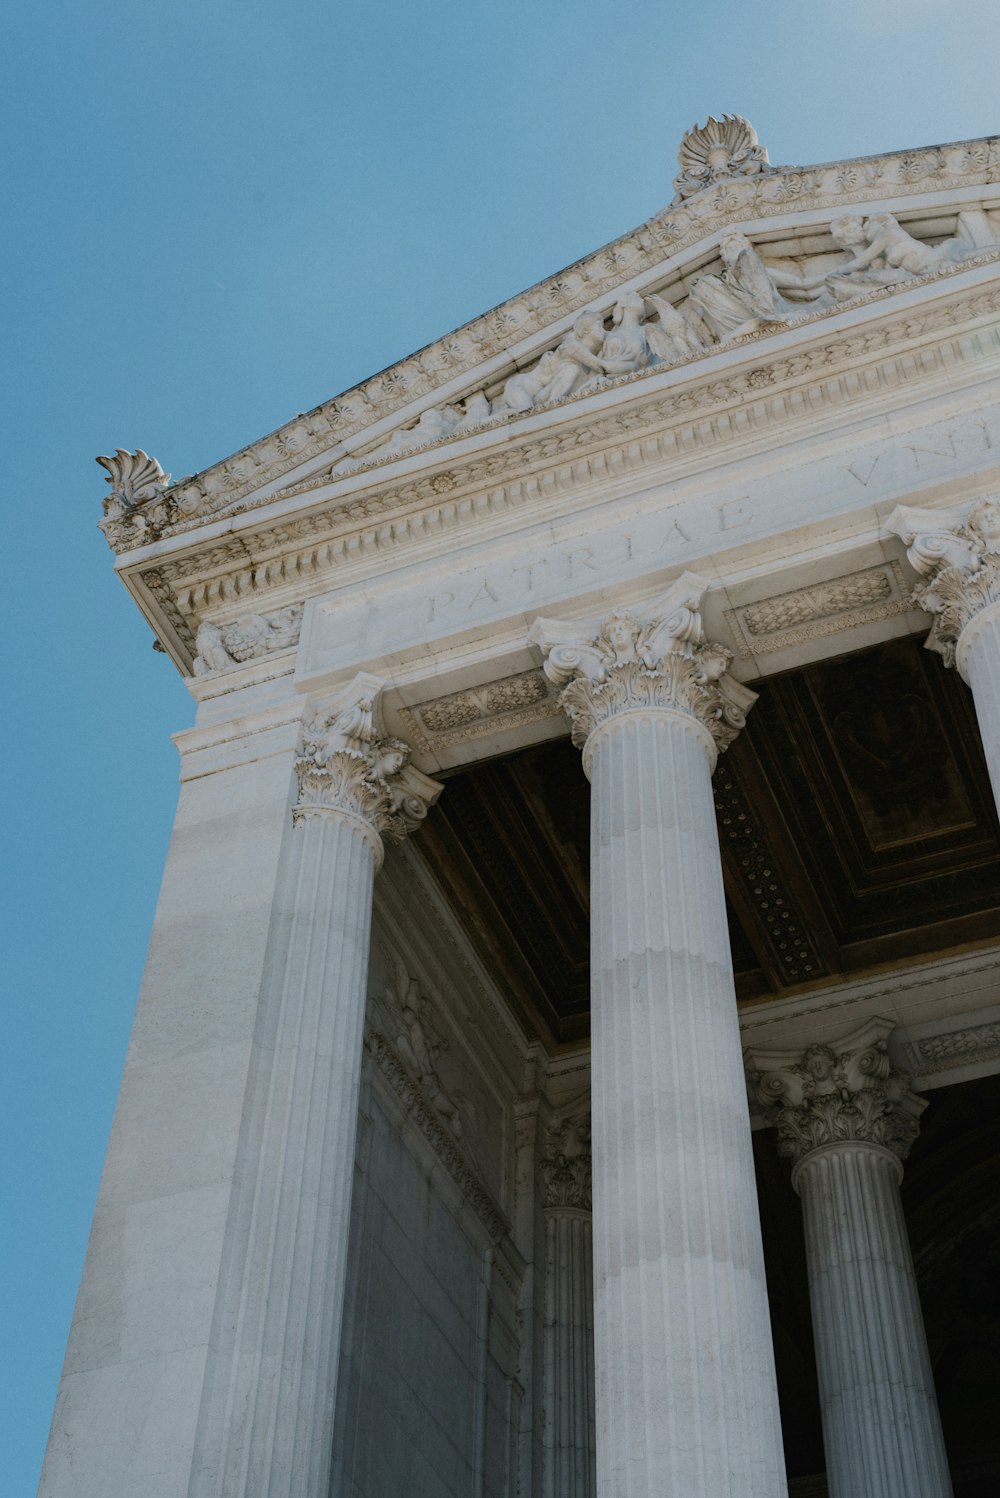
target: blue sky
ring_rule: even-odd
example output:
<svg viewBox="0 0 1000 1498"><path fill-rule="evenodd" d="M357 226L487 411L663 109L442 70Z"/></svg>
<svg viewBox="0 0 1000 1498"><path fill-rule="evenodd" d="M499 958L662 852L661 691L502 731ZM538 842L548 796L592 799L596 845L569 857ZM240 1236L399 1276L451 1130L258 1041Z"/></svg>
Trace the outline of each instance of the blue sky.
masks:
<svg viewBox="0 0 1000 1498"><path fill-rule="evenodd" d="M7 0L0 26L6 178L2 273L6 502L7 718L3 747L9 840L4 872L4 1169L0 1495L18 1498L35 1490L177 795L171 733L190 724L194 704L117 581L97 523L104 484L93 455L141 444L178 477L207 465L642 221L670 198L678 139L693 122L729 109L749 116L775 162L801 164L999 132L1000 9L993 0L782 0L692 5L598 0L382 0L381 4L151 0L99 4Z"/></svg>

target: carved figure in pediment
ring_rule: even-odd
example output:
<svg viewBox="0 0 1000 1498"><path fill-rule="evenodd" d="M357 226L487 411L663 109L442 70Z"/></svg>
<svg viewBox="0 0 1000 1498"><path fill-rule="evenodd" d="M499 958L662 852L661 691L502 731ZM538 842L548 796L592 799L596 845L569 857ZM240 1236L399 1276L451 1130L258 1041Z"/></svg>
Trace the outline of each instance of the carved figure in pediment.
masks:
<svg viewBox="0 0 1000 1498"><path fill-rule="evenodd" d="M882 253L869 258L866 268L858 268L857 263L870 246L863 219L856 215L845 215L831 222L830 233L836 245L850 254L853 258L844 266L826 276L826 284L838 302L889 286L901 284L914 279L913 273L899 266L888 266Z"/></svg>
<svg viewBox="0 0 1000 1498"><path fill-rule="evenodd" d="M644 329L641 323L644 311L644 299L638 292L630 291L617 301L613 310L611 331L605 335L601 348L601 362L606 375L614 376L633 372L649 364L649 350Z"/></svg>
<svg viewBox="0 0 1000 1498"><path fill-rule="evenodd" d="M645 323L643 329L648 346L654 357L665 362L669 362L701 353L712 341L711 334L702 321L686 310L682 311L675 307L666 299L651 293L647 298L658 314L658 321Z"/></svg>
<svg viewBox="0 0 1000 1498"><path fill-rule="evenodd" d="M889 268L907 272L913 277L932 275L947 264L957 262L969 249L955 238L946 240L936 246L929 246L914 238L889 213L879 213L864 220L863 231L866 246L838 273L842 276L851 277L873 265L883 264Z"/></svg>
<svg viewBox="0 0 1000 1498"><path fill-rule="evenodd" d="M786 321L798 312L796 307L781 296L781 289L787 287L801 291L807 288L802 276L795 272L766 267L747 237L741 232L725 234L720 243L720 253L723 263L723 273L701 275L694 278L689 295L698 313L721 340L755 330L761 323Z"/></svg>
<svg viewBox="0 0 1000 1498"><path fill-rule="evenodd" d="M517 373L506 381L498 408L520 413L530 409L548 396L544 393L553 382L561 367L560 358L556 351L551 350L546 352L532 369Z"/></svg>

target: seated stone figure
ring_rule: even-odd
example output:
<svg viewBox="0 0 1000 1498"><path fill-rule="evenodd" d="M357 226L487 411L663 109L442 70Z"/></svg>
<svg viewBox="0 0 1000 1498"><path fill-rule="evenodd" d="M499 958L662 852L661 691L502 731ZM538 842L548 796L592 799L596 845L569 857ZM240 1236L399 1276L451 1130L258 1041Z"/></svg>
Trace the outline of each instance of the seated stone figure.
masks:
<svg viewBox="0 0 1000 1498"><path fill-rule="evenodd" d="M725 235L719 246L724 268L721 275L700 275L692 283L689 296L698 314L721 341L756 329L761 323L786 321L801 313L799 308L780 294L783 289L794 289L799 295L814 293L817 300L822 294L821 289L810 284L797 272L766 266L745 235L734 232Z"/></svg>

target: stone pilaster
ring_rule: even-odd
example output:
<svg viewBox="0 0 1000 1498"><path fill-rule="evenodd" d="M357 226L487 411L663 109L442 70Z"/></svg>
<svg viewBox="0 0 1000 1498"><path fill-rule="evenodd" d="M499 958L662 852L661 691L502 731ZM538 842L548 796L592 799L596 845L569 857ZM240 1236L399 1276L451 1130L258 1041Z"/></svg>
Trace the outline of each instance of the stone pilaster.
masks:
<svg viewBox="0 0 1000 1498"><path fill-rule="evenodd" d="M608 1498L657 1498L670 1491L692 1498L777 1498L786 1491L757 1203L711 778L717 753L734 738L754 697L726 674L730 653L705 641L698 609L705 581L685 574L641 621L622 611L587 623L537 620L530 636L545 652L547 674L557 682L592 784L592 1079L597 1491Z"/></svg>
<svg viewBox="0 0 1000 1498"><path fill-rule="evenodd" d="M910 1090L909 1078L890 1067L886 1040L893 1027L889 1020L872 1019L834 1045L813 1045L801 1055L754 1050L747 1059L751 1085L766 1116L777 1130L779 1152L793 1162L792 1180L802 1202L830 1498L949 1498L951 1487L921 1311L898 1188L904 1159L918 1130L917 1120L926 1103Z"/></svg>
<svg viewBox="0 0 1000 1498"><path fill-rule="evenodd" d="M898 506L889 518L887 527L907 544L909 560L922 579L913 592L914 601L934 618L926 645L941 654L947 666L955 666L971 688L995 798L1000 808L1000 496L991 495L963 508L934 510Z"/></svg>
<svg viewBox="0 0 1000 1498"><path fill-rule="evenodd" d="M591 1206L591 1122L589 1105L560 1115L546 1128L541 1168L545 1194L546 1254L544 1424L545 1466L544 1498L591 1498L596 1493L593 1328L593 1266Z"/></svg>
<svg viewBox="0 0 1000 1498"><path fill-rule="evenodd" d="M344 1291L374 877L381 860L383 837L402 837L418 824L441 787L408 765L408 746L384 736L378 713L379 680L360 675L339 699L309 722L296 766L298 793L282 885L285 919L276 924L255 1039L255 1062L245 1108L189 1498L322 1498L328 1491L337 1362Z"/></svg>

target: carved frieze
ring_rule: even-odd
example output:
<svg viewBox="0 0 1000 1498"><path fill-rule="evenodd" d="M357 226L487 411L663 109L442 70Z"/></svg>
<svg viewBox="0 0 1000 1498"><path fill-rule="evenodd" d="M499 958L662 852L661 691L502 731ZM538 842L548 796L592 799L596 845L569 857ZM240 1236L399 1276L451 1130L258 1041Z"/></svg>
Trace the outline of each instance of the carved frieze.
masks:
<svg viewBox="0 0 1000 1498"><path fill-rule="evenodd" d="M193 557L161 563L142 572L142 581L156 597L184 649L195 655L190 616L223 609L239 599L254 603L272 589L306 583L343 565L478 523L480 518L576 490L611 473L638 473L699 454L808 417L817 399L828 409L855 405L888 383L897 388L918 384L955 366L995 357L1000 350L1000 287L963 295L907 318L858 330L833 342L784 355L765 366L774 388L746 404L747 376L710 380L625 410L588 417L550 434L467 459L454 473L451 491L442 498L430 475L371 488L359 497L334 501L277 524L213 546ZM286 490L285 497L310 494L330 484L326 477ZM922 339L919 359L893 349ZM950 331L962 326L961 338Z"/></svg>
<svg viewBox="0 0 1000 1498"><path fill-rule="evenodd" d="M1000 1021L990 1021L978 1025L908 1041L906 1048L909 1063L917 1073L947 1069L997 1060L1000 1056Z"/></svg>
<svg viewBox="0 0 1000 1498"><path fill-rule="evenodd" d="M572 622L537 618L528 637L544 651L546 675L563 690L558 701L570 720L573 742L582 749L594 731L618 715L636 710L667 709L689 716L706 729L719 752L726 749L745 723L745 714L757 697L726 674L732 652L705 640L699 606L707 581L686 573L663 596L649 618L643 621L627 611L614 611L602 619Z"/></svg>
<svg viewBox="0 0 1000 1498"><path fill-rule="evenodd" d="M913 605L897 563L887 563L726 611L726 618L744 658L767 653L850 629L907 611Z"/></svg>
<svg viewBox="0 0 1000 1498"><path fill-rule="evenodd" d="M914 602L934 617L926 645L941 654L947 665L955 665L959 641L964 630L981 611L1000 602L1000 495L990 495L961 510L923 510L899 506L889 518L888 527L906 543L908 557L916 571L924 578L913 591Z"/></svg>
<svg viewBox="0 0 1000 1498"><path fill-rule="evenodd" d="M294 819L333 813L356 818L385 838L399 841L417 828L443 787L409 764L410 749L403 741L388 737L381 726L380 685L374 678L359 677L352 686L347 703L341 702L331 711L319 711L305 727L302 750L295 764L299 787Z"/></svg>
<svg viewBox="0 0 1000 1498"><path fill-rule="evenodd" d="M248 495L450 380L557 320L614 292L622 284L708 236L794 208L839 211L868 201L995 180L1000 162L1000 141L990 139L808 169L753 167L755 147L726 144L728 166L716 157L724 142L703 152L715 152L706 185L612 245L518 297L209 470L166 491L163 523L152 524L152 534L165 534L210 515L236 511ZM864 295L894 291L909 278L945 273L956 265L995 255L984 243L995 232L981 209L976 220L954 237L962 254L922 244L884 213L862 221L863 241L836 244L840 262L805 275L807 282L824 269L822 288L800 284L776 289L785 300L827 299L831 307L861 288ZM490 396L481 391L471 393L453 415L423 415L424 432L435 441L481 424ZM599 357L610 367L630 362L629 329L604 329ZM722 303L748 294L744 273L725 263L721 273ZM646 338L646 345L675 338L660 311L646 320L665 331ZM126 550L144 539L133 526L128 536L116 534L112 544ZM625 349L620 360L613 357L612 333ZM771 281L787 269L778 265L767 272ZM532 402L553 382L549 379L530 398ZM713 170L725 170L722 180L711 179ZM648 366L631 364L638 376Z"/></svg>
<svg viewBox="0 0 1000 1498"><path fill-rule="evenodd" d="M841 1143L877 1144L904 1160L918 1132L918 1118L927 1102L912 1092L908 1075L891 1068L887 1041L894 1023L875 1017L833 1045L814 1044L801 1053L751 1050L746 1056L750 1090L768 1122L777 1129L779 1153L797 1164L816 1148Z"/></svg>

